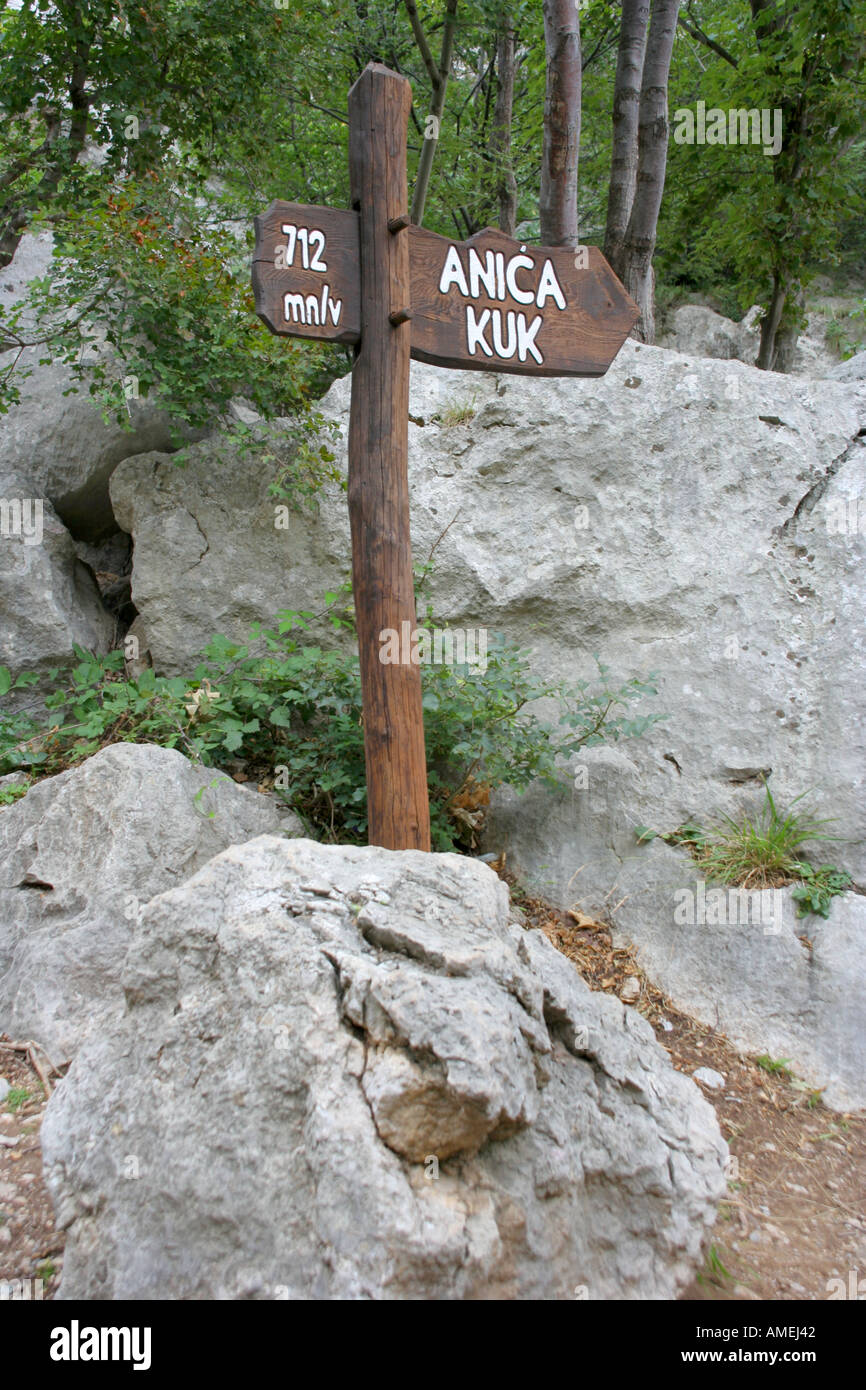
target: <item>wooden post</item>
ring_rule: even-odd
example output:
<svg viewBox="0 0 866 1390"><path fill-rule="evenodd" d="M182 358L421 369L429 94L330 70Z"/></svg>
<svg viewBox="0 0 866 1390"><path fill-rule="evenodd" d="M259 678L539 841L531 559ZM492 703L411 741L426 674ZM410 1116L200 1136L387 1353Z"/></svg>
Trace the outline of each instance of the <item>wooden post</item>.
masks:
<svg viewBox="0 0 866 1390"><path fill-rule="evenodd" d="M349 151L351 200L359 215L361 291L361 343L352 373L348 494L353 556L353 581L363 699L369 843L392 849L430 850L429 808L423 724L420 666L402 661L382 664L383 634L389 630L398 634L401 656L416 625L410 534L408 474L408 416L411 333L409 240L405 220L407 216L406 139L411 100L410 82L381 65L370 63L349 92Z"/></svg>

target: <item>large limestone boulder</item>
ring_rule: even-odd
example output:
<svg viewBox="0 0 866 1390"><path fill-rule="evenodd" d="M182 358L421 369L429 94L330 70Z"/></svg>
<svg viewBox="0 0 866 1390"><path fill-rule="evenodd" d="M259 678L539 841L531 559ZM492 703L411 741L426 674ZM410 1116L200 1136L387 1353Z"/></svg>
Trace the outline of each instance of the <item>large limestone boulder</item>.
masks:
<svg viewBox="0 0 866 1390"><path fill-rule="evenodd" d="M754 894L703 882L690 856L657 840L634 848L623 858L608 905L619 944L636 944L638 959L650 978L690 1015L726 1034L733 1044L747 1053L789 1060L795 1074L819 1090L828 1107L841 1111L866 1110L866 897L849 892L833 899L829 916L798 918L790 887Z"/></svg>
<svg viewBox="0 0 866 1390"><path fill-rule="evenodd" d="M37 1039L57 1065L73 1056L90 1028L100 1026L122 1003L120 972L134 927L149 898L184 881L224 847L282 827L295 834L303 829L294 816L283 817L275 800L246 790L215 770L191 764L180 752L149 745L115 744L96 754L78 767L34 785L23 799L0 811L0 1032Z"/></svg>
<svg viewBox="0 0 866 1390"><path fill-rule="evenodd" d="M760 305L752 306L740 322L736 322L703 305L678 306L670 315L668 330L659 341L661 346L691 356L727 360L736 359L752 365L756 362L760 344L760 329L764 311ZM810 377L833 376L831 369L837 357L827 342L826 332L828 320L824 312L815 310L807 313L805 324L797 339L789 369L792 374Z"/></svg>
<svg viewBox="0 0 866 1390"><path fill-rule="evenodd" d="M410 477L414 555L425 560L435 545L434 597L439 620L457 626L501 631L533 652L538 672L569 681L592 675L596 652L619 677L658 671L665 723L640 741L619 745L612 765L577 757L589 780L562 801L522 799L494 825L491 849L506 844L520 873L544 878L553 897L573 902L575 871L580 891L606 896L635 823L671 828L683 821L752 806L767 768L782 804L812 787L815 812L837 818L834 857L864 876L866 728L863 706L863 533L849 524L863 492L866 399L848 384L787 377L627 342L603 380L544 380L444 371L414 363L410 407ZM267 473L254 459L218 463L205 442L181 471L164 455L127 459L113 476L112 493L120 524L134 536L133 596L157 669L178 672L215 630L241 639L254 618L268 618L281 608L314 608L350 567L346 497L337 487L323 496L317 517L291 515L281 529ZM350 381L334 384L324 407L346 437Z"/></svg>
<svg viewBox="0 0 866 1390"><path fill-rule="evenodd" d="M682 305L672 312L667 333L661 338L660 346L691 356L727 360L736 359L754 363L758 346L758 337L752 326L736 322L703 305Z"/></svg>
<svg viewBox="0 0 866 1390"><path fill-rule="evenodd" d="M326 846L265 836L220 854L185 884L150 901L124 971L127 1010L92 1035L50 1102L42 1130L45 1171L67 1239L61 1299L541 1299L672 1298L690 1277L724 1186L725 1149L712 1111L689 1079L674 1070L647 1023L616 1000L591 991L544 937L510 921L507 889L485 865L456 856Z"/></svg>
<svg viewBox="0 0 866 1390"><path fill-rule="evenodd" d="M100 654L108 650L114 638L115 621L104 607L91 571L79 560L71 536L32 479L0 467L0 662L15 676L25 670L41 672L70 661L74 643ZM28 703L25 694L18 703Z"/></svg>
<svg viewBox="0 0 866 1390"><path fill-rule="evenodd" d="M31 372L21 383L21 401L4 416L0 433L0 469L20 470L32 476L40 494L50 499L62 520L78 539L95 540L115 529L108 492L108 480L116 464L125 457L150 449L170 450L175 445L166 415L143 398L136 398L134 382L125 382L123 364L117 363L118 393L128 392L126 422L104 421L84 381L74 394L65 394L76 384L68 367L59 361L40 365L45 348L27 348L18 358L17 372ZM51 234L27 235L22 239L12 264L0 271L0 304L8 307L20 301L30 281L53 272ZM13 353L0 354L0 371Z"/></svg>
<svg viewBox="0 0 866 1390"><path fill-rule="evenodd" d="M839 363L831 368L827 373L828 378L836 381L847 382L866 382L866 350L861 350L845 361Z"/></svg>

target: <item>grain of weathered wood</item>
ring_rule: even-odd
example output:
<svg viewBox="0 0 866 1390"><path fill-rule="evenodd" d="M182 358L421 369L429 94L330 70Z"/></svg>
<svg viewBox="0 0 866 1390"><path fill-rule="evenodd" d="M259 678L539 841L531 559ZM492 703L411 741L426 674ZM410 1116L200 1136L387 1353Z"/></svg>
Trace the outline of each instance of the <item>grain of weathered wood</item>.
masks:
<svg viewBox="0 0 866 1390"><path fill-rule="evenodd" d="M411 357L443 367L545 376L600 376L607 370L640 313L597 247L580 249L539 247L513 240L497 229L487 228L464 242L456 242L414 225L409 229L412 299ZM450 249L455 247L471 295L465 295L453 278L445 293L439 287ZM485 268L494 267L494 294L489 294L480 278L473 285L470 279L470 252ZM543 304L527 298L531 289L539 290L548 263L548 287L555 283L565 307L560 307L557 296L542 290ZM471 309L473 325L485 324L483 331L472 336L467 332L467 309ZM507 273L514 263L513 280L523 298L508 293Z"/></svg>
<svg viewBox="0 0 866 1390"><path fill-rule="evenodd" d="M389 234L389 225L407 213L406 137L411 101L410 83L379 64L370 64L349 92L349 151L351 196L359 218L361 279L361 343L353 369L349 438L349 504L353 558L353 580L363 698L369 842L389 848L430 850L429 809L419 666L381 663L383 631L403 632L403 621L416 625L409 520L408 457L408 410L411 326L408 321L393 325L390 315L399 315L410 303L409 245L406 233Z"/></svg>
<svg viewBox="0 0 866 1390"><path fill-rule="evenodd" d="M353 344L360 340L360 290L358 214L353 211L276 200L264 213L254 218L256 238L252 268L256 312L274 333ZM282 230L287 226L295 229L295 236ZM305 240L297 237L299 230L307 234Z"/></svg>

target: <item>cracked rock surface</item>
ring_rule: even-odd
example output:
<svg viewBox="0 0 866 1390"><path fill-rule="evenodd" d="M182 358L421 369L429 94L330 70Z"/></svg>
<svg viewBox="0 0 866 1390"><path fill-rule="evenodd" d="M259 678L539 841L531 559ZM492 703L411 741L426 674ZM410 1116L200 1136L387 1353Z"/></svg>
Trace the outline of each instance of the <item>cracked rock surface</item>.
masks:
<svg viewBox="0 0 866 1390"><path fill-rule="evenodd" d="M328 846L265 835L222 852L184 884L153 899L144 912L122 976L127 1008L88 1040L50 1102L42 1133L47 1178L68 1239L60 1297L93 1299L466 1298L670 1298L689 1280L724 1187L725 1147L712 1110L689 1079L674 1070L645 1020L610 997L590 992L569 962L540 935L511 920L506 886L483 864L463 857Z"/></svg>
<svg viewBox="0 0 866 1390"><path fill-rule="evenodd" d="M293 834L303 829L296 816L281 816L275 801L240 787L222 773L195 765L174 749L121 743L100 751L78 767L35 784L22 800L0 812L0 1032L38 1040L57 1066L73 1057L86 1033L123 1005L120 970L140 912L149 898L185 880L229 844L283 827Z"/></svg>

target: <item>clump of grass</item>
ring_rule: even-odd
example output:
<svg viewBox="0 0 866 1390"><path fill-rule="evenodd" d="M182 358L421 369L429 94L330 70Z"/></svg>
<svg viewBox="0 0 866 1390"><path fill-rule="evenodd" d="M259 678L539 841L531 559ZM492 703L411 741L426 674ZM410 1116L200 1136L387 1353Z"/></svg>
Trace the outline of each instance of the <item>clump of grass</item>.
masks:
<svg viewBox="0 0 866 1390"><path fill-rule="evenodd" d="M708 877L750 889L761 889L778 886L802 878L802 862L796 852L806 842L828 841L838 838L826 833L825 827L833 822L828 818L817 818L805 811L794 809L806 794L795 799L789 812L783 815L778 809L769 788L765 783L765 803L757 817L745 816L739 821L727 815L701 839L694 841L696 858Z"/></svg>
<svg viewBox="0 0 866 1390"><path fill-rule="evenodd" d="M791 1079L790 1061L787 1059L773 1059L767 1054L763 1054L755 1058L756 1064L763 1070L771 1075L781 1076L787 1080Z"/></svg>
<svg viewBox="0 0 866 1390"><path fill-rule="evenodd" d="M435 417L443 428L450 428L470 422L476 414L476 405L475 396L469 400L453 402L444 409L439 415Z"/></svg>
<svg viewBox="0 0 866 1390"><path fill-rule="evenodd" d="M779 811L765 781L765 803L757 816L744 816L740 821L726 815L706 830L690 822L671 832L658 836L667 843L681 845L689 849L707 879L755 891L795 884L792 895L797 903L798 918L812 913L827 919L832 899L852 886L850 874L830 864L814 865L799 856L799 851L805 843L829 842L841 838L827 833L825 827L833 823L831 818L818 818L798 806L808 793L796 797L787 815ZM645 826L638 826L635 831L640 844L657 837L658 832Z"/></svg>
<svg viewBox="0 0 866 1390"><path fill-rule="evenodd" d="M703 1270L697 1275L698 1284L712 1283L722 1287L724 1280L729 1280L733 1277L724 1264L719 1250L716 1245L711 1245L707 1251Z"/></svg>
<svg viewBox="0 0 866 1390"><path fill-rule="evenodd" d="M12 1087L9 1091L6 1098L6 1104L9 1111L13 1113L20 1109L29 1098L30 1092L24 1088L16 1087Z"/></svg>

